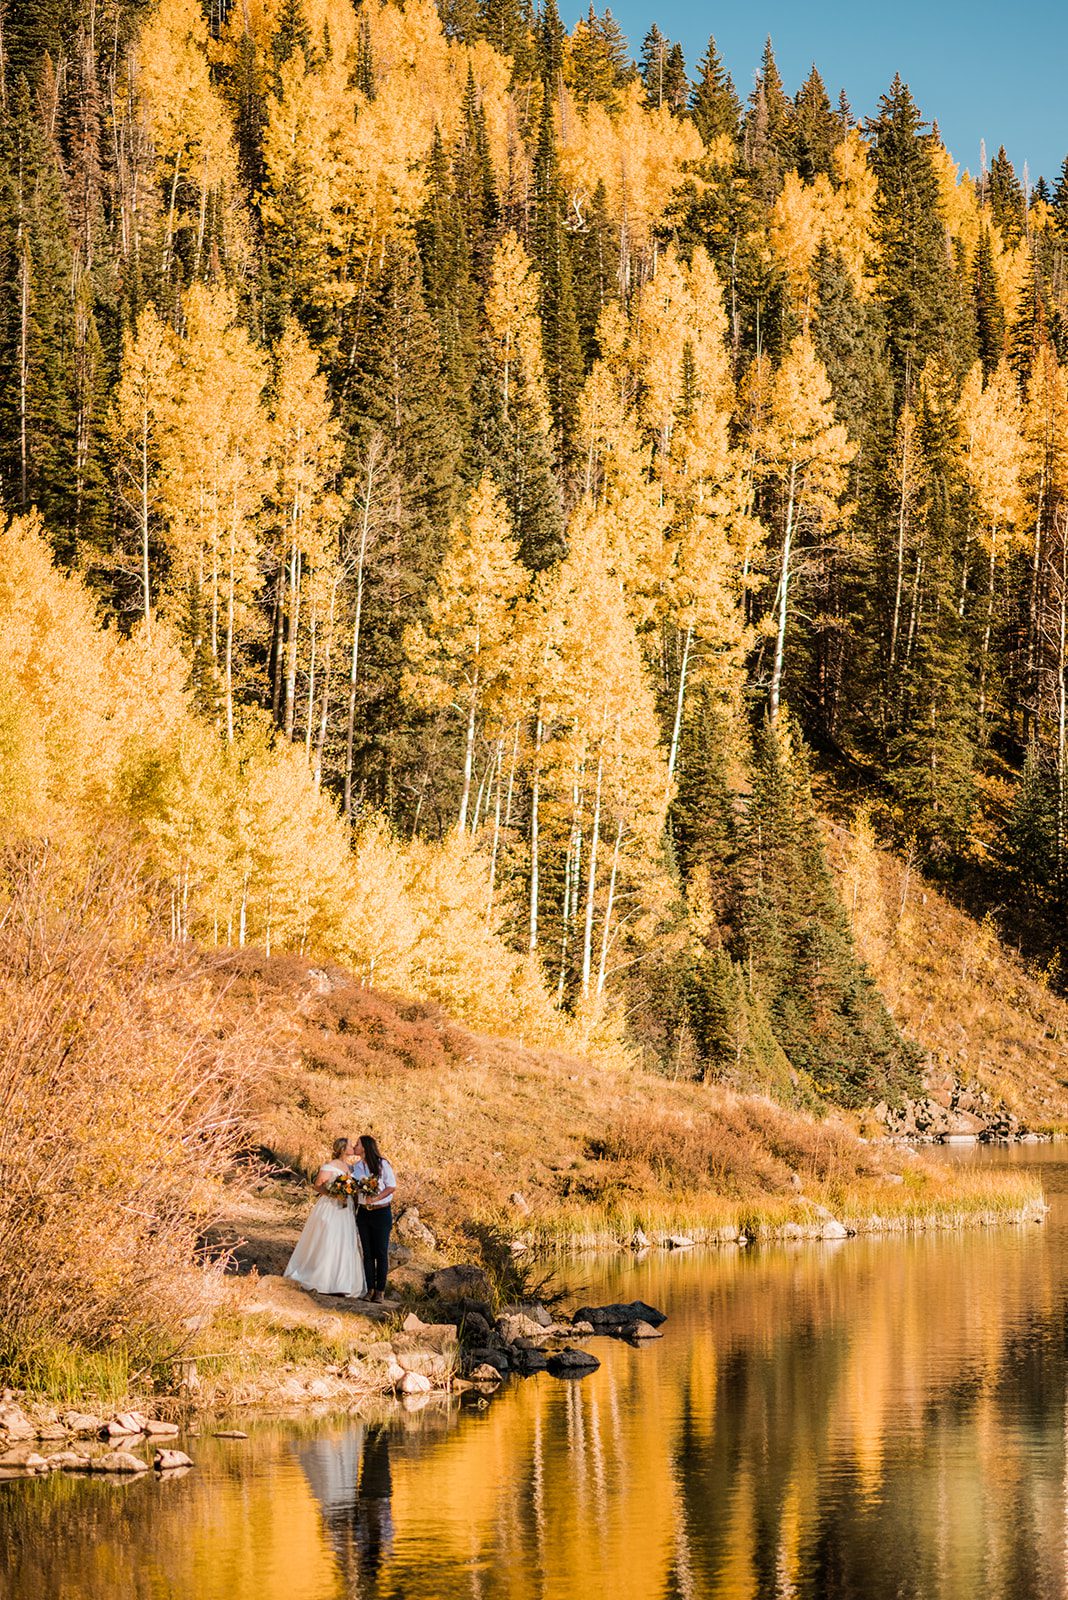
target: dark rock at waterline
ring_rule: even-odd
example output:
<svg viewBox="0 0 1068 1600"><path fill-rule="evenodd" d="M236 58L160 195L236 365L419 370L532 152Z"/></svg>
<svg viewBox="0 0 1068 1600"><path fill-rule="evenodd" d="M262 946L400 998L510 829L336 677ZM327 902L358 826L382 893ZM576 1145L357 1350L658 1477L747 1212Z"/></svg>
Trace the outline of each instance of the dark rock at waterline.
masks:
<svg viewBox="0 0 1068 1600"><path fill-rule="evenodd" d="M503 1350L487 1347L477 1347L467 1351L465 1364L469 1372L481 1366L490 1366L503 1375L509 1373L509 1357Z"/></svg>
<svg viewBox="0 0 1068 1600"><path fill-rule="evenodd" d="M572 1347L567 1347L551 1354L547 1359L547 1369L553 1376L580 1377L599 1368L600 1361L588 1351Z"/></svg>
<svg viewBox="0 0 1068 1600"><path fill-rule="evenodd" d="M513 1348L510 1352L510 1358L513 1370L520 1376L526 1377L547 1370L549 1366L549 1362L544 1352L536 1348Z"/></svg>
<svg viewBox="0 0 1068 1600"><path fill-rule="evenodd" d="M638 1323L644 1323L653 1328L658 1327L667 1320L666 1314L640 1300L627 1303L616 1303L598 1307L583 1307L575 1312L572 1319L574 1323L589 1323L596 1333L625 1332Z"/></svg>

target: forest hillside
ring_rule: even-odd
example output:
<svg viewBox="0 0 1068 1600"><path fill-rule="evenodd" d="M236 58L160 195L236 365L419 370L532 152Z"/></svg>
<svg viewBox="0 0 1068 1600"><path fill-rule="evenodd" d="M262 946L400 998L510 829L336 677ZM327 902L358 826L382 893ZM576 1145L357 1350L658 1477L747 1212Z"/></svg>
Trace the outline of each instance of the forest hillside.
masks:
<svg viewBox="0 0 1068 1600"><path fill-rule="evenodd" d="M831 98L816 66L801 85L783 84L770 40L743 103L711 40L696 64L652 24L636 55L607 10L566 27L553 0L210 0L27 0L4 11L0 51L0 624L8 661L0 714L0 1030L0 1245L11 1255L10 1305L30 1303L35 1263L18 1249L22 1218L60 1177L44 1133L54 1110L79 1140L98 1205L93 1321L143 1251L162 1269L190 1260L216 1175L248 1132L247 1113L269 1068L251 1011L222 1022L212 963L259 952L443 1011L474 1036L635 1078L647 1114L750 1103L827 1119L901 1105L929 1077L980 1081L1034 1125L1064 1120L1062 958L1068 865L1068 172L1024 183L1002 150L975 176L960 170L899 76L867 120ZM123 1166L92 1143L96 1083L120 1152L138 1161L143 1202L109 1233ZM56 1259L74 1245L49 1189Z"/></svg>

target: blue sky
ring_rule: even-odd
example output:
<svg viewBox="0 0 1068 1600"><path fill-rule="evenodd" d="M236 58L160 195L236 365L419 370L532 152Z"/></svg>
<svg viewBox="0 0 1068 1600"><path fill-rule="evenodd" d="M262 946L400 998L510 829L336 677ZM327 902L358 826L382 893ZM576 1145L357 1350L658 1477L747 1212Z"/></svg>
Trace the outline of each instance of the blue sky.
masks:
<svg viewBox="0 0 1068 1600"><path fill-rule="evenodd" d="M1026 161L1032 183L1043 173L1052 184L1068 151L1068 0L1025 0L996 7L987 0L884 0L879 4L840 0L807 6L786 0L710 7L681 0L619 0L610 7L628 36L635 57L650 22L655 20L663 33L682 44L691 74L712 32L743 101L750 90L766 36L771 34L777 62L789 93L794 93L815 60L834 103L844 86L856 116L871 115L897 70L908 83L926 119L938 121L945 143L961 166L977 172L981 139L985 139L989 158L1003 142L1021 177ZM574 23L581 10L573 4L560 7L565 20Z"/></svg>

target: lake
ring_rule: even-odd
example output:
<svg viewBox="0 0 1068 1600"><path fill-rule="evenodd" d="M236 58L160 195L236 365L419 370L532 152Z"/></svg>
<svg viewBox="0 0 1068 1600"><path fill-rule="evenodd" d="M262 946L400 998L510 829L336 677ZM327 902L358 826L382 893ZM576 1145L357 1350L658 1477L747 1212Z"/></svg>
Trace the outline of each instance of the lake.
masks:
<svg viewBox="0 0 1068 1600"><path fill-rule="evenodd" d="M202 1435L183 1442L198 1465L179 1480L118 1482L66 1477L0 1483L0 1595L7 1600L328 1600L345 1596L405 1600L631 1600L788 1600L1025 1600L1068 1596L1068 1158L1059 1145L974 1152L958 1159L1039 1164L1052 1208L1046 1224L828 1243L569 1261L559 1276L577 1290L573 1303L642 1297L669 1313L662 1340L642 1347L592 1340L602 1368L579 1382L541 1376L515 1381L486 1408L440 1402L382 1418L247 1422L247 1443Z"/></svg>

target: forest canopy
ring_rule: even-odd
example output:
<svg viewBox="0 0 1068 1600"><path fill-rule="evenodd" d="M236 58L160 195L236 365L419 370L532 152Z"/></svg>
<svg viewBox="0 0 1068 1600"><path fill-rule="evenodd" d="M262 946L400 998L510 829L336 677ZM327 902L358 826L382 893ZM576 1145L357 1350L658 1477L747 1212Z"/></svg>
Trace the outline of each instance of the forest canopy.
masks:
<svg viewBox="0 0 1068 1600"><path fill-rule="evenodd" d="M261 0L241 8L219 0L24 0L3 16L0 118L0 486L5 514L0 610L12 646L0 732L3 825L88 849L102 820L134 839L178 938L322 950L374 981L434 996L485 1026L635 1045L656 1065L815 1101L869 1101L913 1083L916 1064L860 961L827 863L812 775L865 804L886 842L991 902L1025 893L1058 923L1068 897L1068 172L1026 188L1002 149L977 176L960 171L899 77L864 122L812 72L795 90L782 83L770 40L744 104L711 41L695 65L653 24L637 56L607 10L565 29L552 0Z"/></svg>

